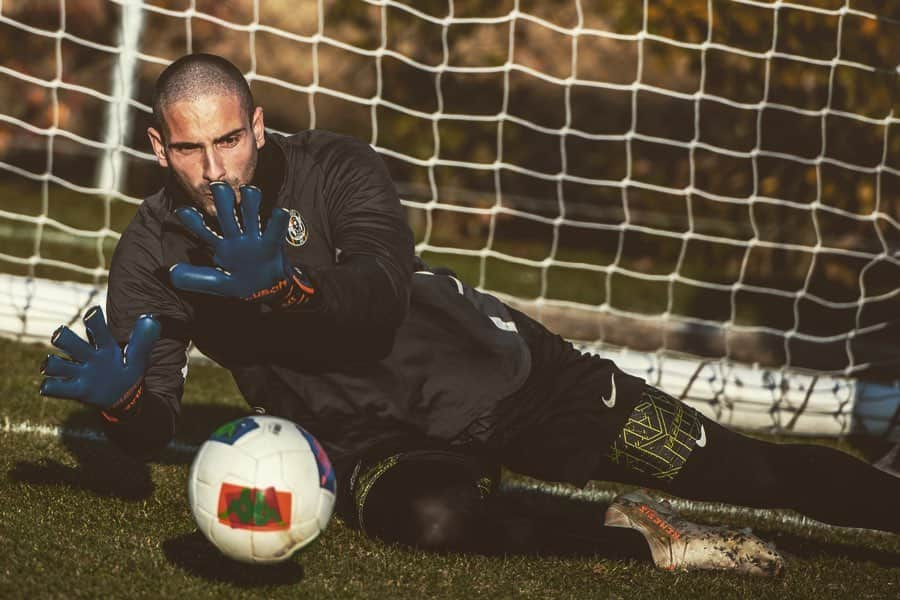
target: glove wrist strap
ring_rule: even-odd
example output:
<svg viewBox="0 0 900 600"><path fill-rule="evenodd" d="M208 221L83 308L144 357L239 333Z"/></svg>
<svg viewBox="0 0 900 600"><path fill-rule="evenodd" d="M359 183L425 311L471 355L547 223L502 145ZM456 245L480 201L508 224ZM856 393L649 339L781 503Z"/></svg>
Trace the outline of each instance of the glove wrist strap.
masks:
<svg viewBox="0 0 900 600"><path fill-rule="evenodd" d="M103 418L112 423L116 423L124 419L133 418L139 411L142 397L144 392L143 383L143 377L132 386L114 403L100 412Z"/></svg>
<svg viewBox="0 0 900 600"><path fill-rule="evenodd" d="M301 307L311 301L316 293L312 283L306 275L299 267L294 266L289 269L285 293L277 300L277 306L283 310L287 310Z"/></svg>
<svg viewBox="0 0 900 600"><path fill-rule="evenodd" d="M293 266L285 266L284 279L278 280L274 285L259 291L246 298L245 301L263 303L273 308L282 310L298 308L309 302L315 294L315 290L311 281L299 267Z"/></svg>

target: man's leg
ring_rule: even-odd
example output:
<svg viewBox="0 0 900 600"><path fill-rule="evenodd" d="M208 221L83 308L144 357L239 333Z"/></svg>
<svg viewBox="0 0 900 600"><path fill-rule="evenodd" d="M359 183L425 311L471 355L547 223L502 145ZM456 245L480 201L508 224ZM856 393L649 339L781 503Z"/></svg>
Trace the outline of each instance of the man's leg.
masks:
<svg viewBox="0 0 900 600"><path fill-rule="evenodd" d="M647 387L607 453L607 459L594 472L595 478L620 481L655 487L685 498L723 502L763 508L791 508L818 520L832 524L900 532L900 479L883 472L845 453L827 447L807 444L776 444L749 438L719 425L675 399L652 387Z"/></svg>
<svg viewBox="0 0 900 600"><path fill-rule="evenodd" d="M819 445L803 444L776 444L753 439L736 433L709 421L704 421L708 439L707 445L689 459L680 477L673 481L672 493L689 498L700 498L766 508L790 508L821 521L837 525L884 530L900 534L900 479L877 469L841 451Z"/></svg>
<svg viewBox="0 0 900 600"><path fill-rule="evenodd" d="M606 524L595 511L547 511L514 496L491 494L485 477L466 456L445 452L424 451L395 455L369 464L362 462L352 485L357 520L361 529L373 538L433 551L477 552L487 554L539 554L600 556L611 559L650 562L667 569L725 569L759 575L776 575L782 570L783 562L773 547L748 532L695 524L683 518L668 506L654 500L642 492L635 492L618 498L607 511Z"/></svg>
<svg viewBox="0 0 900 600"><path fill-rule="evenodd" d="M491 492L500 472L486 469L471 458L460 454L440 451L418 451L394 455L377 460L361 461L350 484L353 502L351 518L369 537L433 551L470 551L488 554L505 553L540 553L594 555L614 559L652 560L645 538L635 530L603 527L601 519L562 518L558 515L537 514L532 508Z"/></svg>
<svg viewBox="0 0 900 600"><path fill-rule="evenodd" d="M618 370L609 360L580 352L525 314L512 311L519 331L527 341L533 358L532 374L524 387L505 408L508 418L495 436L503 462L513 470L545 480L582 484L591 479L617 481L658 488L686 498L720 501L766 508L775 507L792 508L823 522L900 532L900 480L844 453L826 447L801 444L774 444L755 440L725 429L676 399Z"/></svg>

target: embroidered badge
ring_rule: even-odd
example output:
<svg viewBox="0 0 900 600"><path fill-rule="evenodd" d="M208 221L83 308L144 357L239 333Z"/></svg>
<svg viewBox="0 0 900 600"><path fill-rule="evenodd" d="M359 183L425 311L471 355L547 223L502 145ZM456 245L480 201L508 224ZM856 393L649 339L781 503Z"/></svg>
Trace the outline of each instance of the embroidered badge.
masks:
<svg viewBox="0 0 900 600"><path fill-rule="evenodd" d="M306 226L297 210L291 208L290 213L288 229L285 240L293 246L302 246L308 241L308 231Z"/></svg>

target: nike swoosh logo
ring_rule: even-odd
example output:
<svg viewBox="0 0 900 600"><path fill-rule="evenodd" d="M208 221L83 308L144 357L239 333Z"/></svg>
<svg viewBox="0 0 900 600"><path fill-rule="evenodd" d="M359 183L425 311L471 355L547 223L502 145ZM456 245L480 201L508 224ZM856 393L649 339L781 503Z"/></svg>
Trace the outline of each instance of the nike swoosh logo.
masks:
<svg viewBox="0 0 900 600"><path fill-rule="evenodd" d="M601 399L604 404L609 408L614 408L616 401L616 386L614 372L611 376L611 394L609 398L604 398L601 394Z"/></svg>
<svg viewBox="0 0 900 600"><path fill-rule="evenodd" d="M700 428L700 437L696 441L696 445L699 447L706 447L707 439L705 429L701 423Z"/></svg>

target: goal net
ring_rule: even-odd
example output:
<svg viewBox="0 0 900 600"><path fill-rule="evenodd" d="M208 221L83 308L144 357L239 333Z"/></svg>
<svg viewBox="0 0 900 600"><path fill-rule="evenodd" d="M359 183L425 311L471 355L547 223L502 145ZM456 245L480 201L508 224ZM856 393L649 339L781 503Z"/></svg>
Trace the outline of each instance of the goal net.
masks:
<svg viewBox="0 0 900 600"><path fill-rule="evenodd" d="M655 0L608 2L577 0L147 0L0 0L0 331L18 339L45 339L60 322L76 322L86 306L102 301L111 251L139 201L163 180L146 139L152 83L167 63L188 51L224 54L244 71L271 130L286 133L321 127L365 139L381 154L393 175L416 236L417 249L428 262L452 267L465 280L514 304L565 335L730 425L801 433L898 435L898 301L900 273L900 129L897 106L900 5L870 0Z"/></svg>

